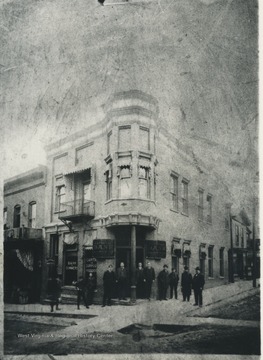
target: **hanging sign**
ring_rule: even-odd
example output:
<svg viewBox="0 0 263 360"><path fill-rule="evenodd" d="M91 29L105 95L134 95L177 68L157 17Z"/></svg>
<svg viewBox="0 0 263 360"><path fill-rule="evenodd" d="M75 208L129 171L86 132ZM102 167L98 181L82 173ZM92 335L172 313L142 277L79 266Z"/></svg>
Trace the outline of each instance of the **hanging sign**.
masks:
<svg viewBox="0 0 263 360"><path fill-rule="evenodd" d="M160 241L146 240L145 245L146 258L153 259L157 259L166 258L166 242L164 241Z"/></svg>
<svg viewBox="0 0 263 360"><path fill-rule="evenodd" d="M114 258L114 240L108 239L96 239L94 240L93 241L93 254L96 259L103 259L110 258Z"/></svg>

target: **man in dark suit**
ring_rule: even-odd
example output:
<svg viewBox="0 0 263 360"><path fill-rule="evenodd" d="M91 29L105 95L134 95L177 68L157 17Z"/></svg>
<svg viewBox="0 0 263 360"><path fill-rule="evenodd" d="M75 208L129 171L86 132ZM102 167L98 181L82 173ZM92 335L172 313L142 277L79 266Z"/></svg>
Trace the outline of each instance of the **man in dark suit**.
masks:
<svg viewBox="0 0 263 360"><path fill-rule="evenodd" d="M205 282L204 277L201 273L199 267L196 267L196 273L193 278L192 281L192 285L194 292L195 302L194 306L198 306L202 307L203 300L202 297L202 293L204 286Z"/></svg>
<svg viewBox="0 0 263 360"><path fill-rule="evenodd" d="M115 274L113 271L113 267L114 266L110 265L108 266L108 270L104 272L103 279L103 284L104 292L103 299L103 303L102 307L105 307L106 305L111 306L111 302L114 286L115 288Z"/></svg>
<svg viewBox="0 0 263 360"><path fill-rule="evenodd" d="M138 268L136 270L136 294L137 298L143 298L144 296L144 270L142 266L142 263L138 263Z"/></svg>
<svg viewBox="0 0 263 360"><path fill-rule="evenodd" d="M147 262L147 266L144 270L144 275L145 291L145 295L146 297L150 302L151 294L152 285L155 280L155 272L153 268L151 267L151 263L149 262Z"/></svg>
<svg viewBox="0 0 263 360"><path fill-rule="evenodd" d="M74 281L73 284L74 285L76 286L77 292L77 306L78 310L80 309L80 305L81 299L82 298L87 309L88 308L89 308L87 301L86 292L87 294L87 286L86 282L83 278L83 276L80 276L78 281Z"/></svg>
<svg viewBox="0 0 263 360"><path fill-rule="evenodd" d="M192 287L192 275L188 272L188 268L186 265L184 268L184 271L181 276L181 288L183 296L183 301L186 301L186 299L189 303Z"/></svg>
<svg viewBox="0 0 263 360"><path fill-rule="evenodd" d="M173 297L173 291L175 295L175 299L179 298L178 297L177 289L179 280L179 277L177 272L175 268L172 268L172 272L169 275L170 294L170 299L174 298Z"/></svg>
<svg viewBox="0 0 263 360"><path fill-rule="evenodd" d="M169 279L168 266L164 264L163 269L159 274L158 277L158 284L159 296L159 300L167 300L166 295L167 297L167 291L169 284Z"/></svg>
<svg viewBox="0 0 263 360"><path fill-rule="evenodd" d="M118 285L118 288L119 300L124 299L122 300L126 300L125 295L126 297L126 292L128 277L127 269L124 267L124 263L122 262L121 261L120 266L117 270L116 277L116 281Z"/></svg>

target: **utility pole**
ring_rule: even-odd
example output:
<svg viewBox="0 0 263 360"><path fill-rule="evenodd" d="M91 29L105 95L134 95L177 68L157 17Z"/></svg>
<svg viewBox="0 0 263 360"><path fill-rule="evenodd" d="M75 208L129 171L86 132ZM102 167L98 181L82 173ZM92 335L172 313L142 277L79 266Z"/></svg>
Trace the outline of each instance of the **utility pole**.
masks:
<svg viewBox="0 0 263 360"><path fill-rule="evenodd" d="M253 207L253 237L252 241L253 241L252 245L253 253L253 263L252 276L252 280L253 286L255 289L256 285L256 277L257 273L256 268L257 264L256 263L257 259L256 258L256 248L255 231L255 200L254 198Z"/></svg>

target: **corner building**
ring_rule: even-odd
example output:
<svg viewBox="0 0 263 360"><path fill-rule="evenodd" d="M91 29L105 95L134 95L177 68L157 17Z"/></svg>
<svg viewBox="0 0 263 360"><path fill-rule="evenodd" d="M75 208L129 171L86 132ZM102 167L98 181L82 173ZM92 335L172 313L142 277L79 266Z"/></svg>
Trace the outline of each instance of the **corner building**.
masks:
<svg viewBox="0 0 263 360"><path fill-rule="evenodd" d="M113 264L116 269L123 260L129 272L129 283L127 289L127 298L136 299L135 272L138 262L142 262L145 267L149 259L157 275L164 265L177 268L180 276L184 265L188 265L193 274L195 266L200 266L205 276L207 286L228 282L227 256L230 245L230 237L229 230L225 225L230 213L226 205L230 198L227 188L217 181L217 175L214 169L207 169L200 159L196 158L191 149L166 128L160 126L157 100L150 95L137 90L114 93L105 108L106 118L83 131L72 135L47 147L47 166L48 170L46 194L46 224L45 229L47 258L53 259L58 273L62 274L64 286L69 286L81 275L86 276L88 272L95 272L97 280L96 302L102 300L103 286L102 277L109 264ZM157 294L156 284L151 295L156 298Z"/></svg>

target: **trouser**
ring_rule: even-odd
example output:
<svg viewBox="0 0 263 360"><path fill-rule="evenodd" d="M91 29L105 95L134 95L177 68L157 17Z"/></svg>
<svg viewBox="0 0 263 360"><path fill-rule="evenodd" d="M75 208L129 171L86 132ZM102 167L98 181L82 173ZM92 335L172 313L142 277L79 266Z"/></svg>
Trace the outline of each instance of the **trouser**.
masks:
<svg viewBox="0 0 263 360"><path fill-rule="evenodd" d="M118 289L119 299L124 299L126 294L126 283L125 279L120 279L118 283Z"/></svg>
<svg viewBox="0 0 263 360"><path fill-rule="evenodd" d="M183 301L187 300L188 302L190 299L191 292L188 290L184 290L183 288L182 292L183 296Z"/></svg>
<svg viewBox="0 0 263 360"><path fill-rule="evenodd" d="M86 307L88 306L86 298L86 294L85 294L84 290L78 290L77 299L77 305L78 309L80 306L81 298L82 298Z"/></svg>
<svg viewBox="0 0 263 360"><path fill-rule="evenodd" d="M159 300L163 300L166 299L167 291L167 286L160 286L159 289Z"/></svg>
<svg viewBox="0 0 263 360"><path fill-rule="evenodd" d="M175 294L175 298L176 300L178 296L177 289L177 285L179 284L170 284L170 296L171 300L173 297L173 293Z"/></svg>
<svg viewBox="0 0 263 360"><path fill-rule="evenodd" d="M93 304L94 292L94 290L88 290L87 293L87 304L89 305Z"/></svg>
<svg viewBox="0 0 263 360"><path fill-rule="evenodd" d="M107 305L111 305L111 303L112 293L110 289L104 289L103 302L104 307L107 303Z"/></svg>
<svg viewBox="0 0 263 360"><path fill-rule="evenodd" d="M137 283L136 288L136 292L137 298L144 298L144 283L140 281L140 282Z"/></svg>
<svg viewBox="0 0 263 360"><path fill-rule="evenodd" d="M194 289L195 304L200 305L202 305L203 300L202 297L202 289Z"/></svg>
<svg viewBox="0 0 263 360"><path fill-rule="evenodd" d="M150 299L151 295L152 283L152 281L146 281L145 284L145 295L147 299Z"/></svg>

